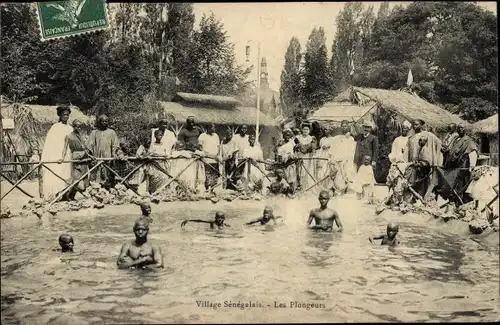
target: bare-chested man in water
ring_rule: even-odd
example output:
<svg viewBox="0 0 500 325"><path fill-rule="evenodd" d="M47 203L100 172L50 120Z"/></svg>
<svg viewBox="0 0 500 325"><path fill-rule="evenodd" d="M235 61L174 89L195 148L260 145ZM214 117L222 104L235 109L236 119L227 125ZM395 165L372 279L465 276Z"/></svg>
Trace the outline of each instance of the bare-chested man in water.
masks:
<svg viewBox="0 0 500 325"><path fill-rule="evenodd" d="M206 223L210 224L210 228L213 229L215 228L220 229L227 227L231 227L229 225L225 223L225 215L223 212L219 211L215 213L215 219L211 221L202 220L198 219L184 220L181 224L181 228L185 226L185 224L189 222Z"/></svg>
<svg viewBox="0 0 500 325"><path fill-rule="evenodd" d="M135 222L133 230L136 237L136 239L127 243L122 246L120 254L117 261L117 264L120 269L126 269L132 267L139 268L143 268L147 266L155 266L159 268L163 267L163 257L160 248L156 245L152 244L147 241L147 237L149 230L149 224L147 220L142 217Z"/></svg>
<svg viewBox="0 0 500 325"><path fill-rule="evenodd" d="M337 212L327 207L330 197L329 192L325 190L320 192L318 199L320 203L320 208L318 208L311 210L307 224L310 229L318 230L328 232L332 232L334 220L340 233L344 230L340 220L339 216ZM315 221L315 226L310 226L313 220Z"/></svg>
<svg viewBox="0 0 500 325"><path fill-rule="evenodd" d="M273 211L273 210L270 206L266 206L264 209L262 217L246 223L246 225L251 225L256 223L260 223L260 225L265 225L267 224L272 220L274 223L275 226L277 223L277 219L282 218L279 216L275 217Z"/></svg>
<svg viewBox="0 0 500 325"><path fill-rule="evenodd" d="M369 240L373 245L374 241L374 240L378 240L382 239L381 244L381 245L396 246L401 242L397 239L397 235L399 231L399 225L396 223L390 222L387 226L386 234L383 234L378 236L370 237Z"/></svg>

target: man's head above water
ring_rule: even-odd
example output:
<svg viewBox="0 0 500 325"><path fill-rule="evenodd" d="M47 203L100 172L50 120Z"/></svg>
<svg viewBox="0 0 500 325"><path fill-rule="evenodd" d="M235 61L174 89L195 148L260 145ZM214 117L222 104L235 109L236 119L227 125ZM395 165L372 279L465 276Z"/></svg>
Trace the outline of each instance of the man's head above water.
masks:
<svg viewBox="0 0 500 325"><path fill-rule="evenodd" d="M215 224L218 226L222 226L224 224L225 218L225 214L221 211L217 211L215 215Z"/></svg>
<svg viewBox="0 0 500 325"><path fill-rule="evenodd" d="M140 205L141 211L143 216L149 216L151 213L151 206L150 204L146 202L142 202Z"/></svg>
<svg viewBox="0 0 500 325"><path fill-rule="evenodd" d="M272 217L273 215L273 208L270 206L266 206L263 211L263 218L268 219Z"/></svg>
<svg viewBox="0 0 500 325"><path fill-rule="evenodd" d="M74 242L72 236L68 234L61 234L59 237L59 244L61 248L62 252L73 252Z"/></svg>
<svg viewBox="0 0 500 325"><path fill-rule="evenodd" d="M143 218L140 218L135 221L133 229L134 233L136 237L136 240L146 240L149 230L149 223L147 219Z"/></svg>
<svg viewBox="0 0 500 325"><path fill-rule="evenodd" d="M393 239L397 234L399 230L399 226L398 224L394 222L390 222L387 226L387 236L391 239Z"/></svg>
<svg viewBox="0 0 500 325"><path fill-rule="evenodd" d="M328 191L326 190L322 190L319 195L318 198L319 201L322 208L326 208L327 205L330 198L330 195Z"/></svg>

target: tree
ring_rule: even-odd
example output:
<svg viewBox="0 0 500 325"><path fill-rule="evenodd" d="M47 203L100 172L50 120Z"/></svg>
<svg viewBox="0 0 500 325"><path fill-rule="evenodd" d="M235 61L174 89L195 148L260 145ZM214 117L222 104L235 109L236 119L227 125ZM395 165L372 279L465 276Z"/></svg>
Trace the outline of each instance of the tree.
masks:
<svg viewBox="0 0 500 325"><path fill-rule="evenodd" d="M332 83L332 89L334 93L338 93L346 89L351 83L351 78L353 71L353 63L359 62L359 46L361 39L360 35L361 31L361 24L363 9L363 4L358 2L349 2L344 5L343 9L336 18L337 30L332 47L332 57L330 63L330 68Z"/></svg>
<svg viewBox="0 0 500 325"><path fill-rule="evenodd" d="M304 57L304 68L302 72L303 78L302 98L306 108L317 108L326 102L330 96L330 84L328 66L328 61L324 28L320 27L319 29L314 28L311 33L308 40Z"/></svg>
<svg viewBox="0 0 500 325"><path fill-rule="evenodd" d="M472 114L468 112L470 103L479 103L478 98L486 100L497 106L497 74L498 60L496 16L473 3L455 2L413 2L407 8L397 7L385 18L375 23L369 50L370 55L365 62L364 70L355 81L360 85L381 88L398 89L406 85L407 70L411 67L414 78L415 88L420 89L420 96L432 102L450 104L444 107L457 107L464 110L459 112L473 121L483 114ZM490 112L490 108L485 108L484 112ZM480 107L488 106L481 102Z"/></svg>
<svg viewBox="0 0 500 325"><path fill-rule="evenodd" d="M2 45L2 54L0 58L2 69L2 77L1 90L2 94L12 100L17 101L33 102L39 98L50 86L44 73L40 71L40 67L45 67L44 62L41 58L50 57L58 50L59 41L49 42L44 44L40 41L39 28L34 7L28 3L14 3L8 4L2 3L0 6Z"/></svg>
<svg viewBox="0 0 500 325"><path fill-rule="evenodd" d="M139 42L139 32L141 20L139 15L142 10L143 4L139 3L119 3L112 6L107 5L110 12L110 31L111 37L110 41L115 42L129 43L132 42Z"/></svg>
<svg viewBox="0 0 500 325"><path fill-rule="evenodd" d="M244 70L241 66L237 64L234 52L234 45L229 42L223 24L212 14L209 16L203 15L199 25L199 29L194 32L193 41L189 50L188 59L190 63L185 69L184 76L187 84L182 88L186 91L197 93L208 94L233 95L237 96L245 91L249 84L245 80L250 71Z"/></svg>
<svg viewBox="0 0 500 325"><path fill-rule="evenodd" d="M285 56L285 61L281 76L281 83L280 92L284 106L284 115L291 116L300 102L301 90L301 75L300 64L302 57L300 41L296 37L292 37L289 43Z"/></svg>

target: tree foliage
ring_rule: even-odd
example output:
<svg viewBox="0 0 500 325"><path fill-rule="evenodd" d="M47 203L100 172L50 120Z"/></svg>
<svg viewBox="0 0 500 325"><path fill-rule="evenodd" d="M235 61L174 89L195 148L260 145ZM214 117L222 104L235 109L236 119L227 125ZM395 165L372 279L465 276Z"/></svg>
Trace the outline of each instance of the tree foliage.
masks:
<svg viewBox="0 0 500 325"><path fill-rule="evenodd" d="M187 84L186 91L197 93L203 93L223 95L238 95L245 91L248 84L245 80L250 71L244 70L242 66L237 64L234 51L234 45L229 42L223 24L212 14L209 16L204 15L201 19L199 29L194 32L193 39L189 52L189 64L184 69L184 76Z"/></svg>
<svg viewBox="0 0 500 325"><path fill-rule="evenodd" d="M323 27L318 28L314 28L311 33L308 40L304 57L303 81L302 96L303 102L307 108L317 108L326 102L330 96L330 85L327 53L325 32Z"/></svg>
<svg viewBox="0 0 500 325"><path fill-rule="evenodd" d="M302 59L301 46L299 41L296 37L292 37L289 43L285 56L285 61L281 76L281 83L280 92L284 105L285 115L289 116L293 115L293 113L298 107L300 100L302 90L301 85L301 68L300 64Z"/></svg>
<svg viewBox="0 0 500 325"><path fill-rule="evenodd" d="M145 111L145 105L153 105L155 98L162 98L162 90L158 86L164 84L166 80L179 79L184 90L212 94L233 94L245 87L245 73L236 63L232 44L228 41L221 23L213 16L203 18L199 31L193 29L195 19L192 4L178 3L151 3L117 4L109 5L111 25L109 30L49 41L41 43L35 7L26 3L1 4L2 51L1 62L3 68L1 94L12 100L51 105L63 103L72 103L88 113L106 112L118 116L131 116Z"/></svg>

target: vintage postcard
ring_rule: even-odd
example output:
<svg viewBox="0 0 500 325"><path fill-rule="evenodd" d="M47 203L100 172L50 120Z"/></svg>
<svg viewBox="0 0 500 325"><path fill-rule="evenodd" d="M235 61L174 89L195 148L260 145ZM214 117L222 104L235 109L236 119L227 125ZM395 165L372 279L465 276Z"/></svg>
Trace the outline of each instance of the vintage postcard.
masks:
<svg viewBox="0 0 500 325"><path fill-rule="evenodd" d="M1 3L1 117L0 166L1 294L1 324L140 324L427 322L490 322L499 320L498 54L497 11L495 2L373 2L189 3L173 2L121 3L98 0Z"/></svg>

